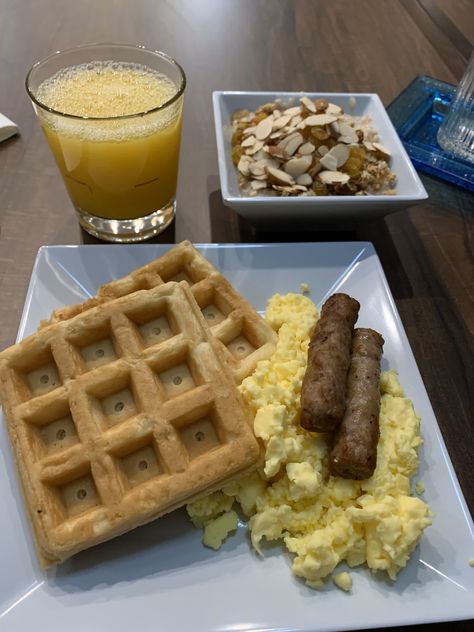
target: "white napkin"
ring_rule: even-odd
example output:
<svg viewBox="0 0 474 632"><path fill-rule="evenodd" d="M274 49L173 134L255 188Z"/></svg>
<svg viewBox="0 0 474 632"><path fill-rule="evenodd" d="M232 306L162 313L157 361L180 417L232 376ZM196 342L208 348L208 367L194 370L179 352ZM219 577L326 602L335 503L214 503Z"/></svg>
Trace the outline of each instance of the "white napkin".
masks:
<svg viewBox="0 0 474 632"><path fill-rule="evenodd" d="M0 112L0 142L5 140L18 133L18 126L12 121L2 114Z"/></svg>

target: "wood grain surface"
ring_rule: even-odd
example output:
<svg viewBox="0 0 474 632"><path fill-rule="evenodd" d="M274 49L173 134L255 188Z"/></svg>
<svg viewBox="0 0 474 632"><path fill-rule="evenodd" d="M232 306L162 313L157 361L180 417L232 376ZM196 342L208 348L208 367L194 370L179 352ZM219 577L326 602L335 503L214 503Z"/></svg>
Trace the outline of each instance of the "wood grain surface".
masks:
<svg viewBox="0 0 474 632"><path fill-rule="evenodd" d="M58 171L38 125L24 88L24 78L33 62L58 49L100 41L138 43L167 52L181 63L188 76L178 191L178 213L175 224L155 241L170 243L184 239L201 242L309 241L366 239L373 242L381 260L471 513L474 509L473 391L474 279L473 227L474 197L463 190L423 175L430 197L426 203L350 231L261 232L257 230L221 203L211 102L213 89L339 91L378 92L386 106L415 76L424 74L457 84L465 68L474 40L474 6L472 0L140 0L83 0L75 2L60 0L0 0L0 111L18 123L21 135L0 145L0 349L14 341L32 267L39 246L98 242L79 229ZM412 627L416 629L472 631L472 621Z"/></svg>

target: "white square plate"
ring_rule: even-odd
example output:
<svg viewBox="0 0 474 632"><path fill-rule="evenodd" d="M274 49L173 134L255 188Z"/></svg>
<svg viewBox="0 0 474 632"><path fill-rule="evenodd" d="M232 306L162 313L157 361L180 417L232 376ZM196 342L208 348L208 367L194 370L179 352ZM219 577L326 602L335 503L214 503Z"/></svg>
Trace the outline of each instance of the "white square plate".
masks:
<svg viewBox="0 0 474 632"><path fill-rule="evenodd" d="M198 247L259 310L264 310L267 299L274 293L298 292L301 281L309 283L312 298L319 306L330 293L341 290L361 301L359 324L378 329L385 337L384 366L398 369L402 384L421 418L425 443L421 453L420 477L426 487L425 497L435 514L433 526L427 529L418 548L395 584L362 568L353 571L354 584L352 595L344 594L329 581L324 592L312 591L290 573L290 556L273 546L262 561L251 550L244 525L216 553L201 546L201 532L193 528L182 510L83 553L44 574L38 568L4 424L0 424L0 629L15 632L39 629L51 632L82 632L86 630L193 632L263 630L298 631L342 630L474 618L474 570L467 561L474 556L473 523L466 506L378 258L371 243L337 243L268 245L205 245ZM36 261L18 334L19 339L35 331L39 321L60 305L73 303L94 294L99 285L118 277L162 254L169 246L145 245L141 246L56 246L41 248Z"/></svg>
<svg viewBox="0 0 474 632"><path fill-rule="evenodd" d="M427 198L427 193L416 172L378 95L370 93L306 93L284 92L226 92L214 91L213 96L214 116L222 197L225 204L256 224L269 226L277 222L338 222L342 220L352 223L382 216L415 204ZM397 176L396 195L298 197L251 197L242 195L239 188L236 169L231 160L232 113L242 109L254 110L260 105L280 99L285 103L290 102L296 105L304 93L312 99L323 98L342 107L345 112L355 116L368 115L372 117L374 128L378 131L381 143L392 152L391 167ZM349 100L355 96L355 106L351 108Z"/></svg>

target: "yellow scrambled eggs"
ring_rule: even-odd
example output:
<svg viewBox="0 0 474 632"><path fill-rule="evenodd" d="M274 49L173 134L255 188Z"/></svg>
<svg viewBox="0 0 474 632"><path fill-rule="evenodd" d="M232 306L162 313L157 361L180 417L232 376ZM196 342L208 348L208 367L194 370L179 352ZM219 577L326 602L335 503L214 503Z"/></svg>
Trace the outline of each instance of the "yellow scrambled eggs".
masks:
<svg viewBox="0 0 474 632"><path fill-rule="evenodd" d="M386 571L392 580L404 566L427 526L431 525L431 513L427 504L410 492L410 478L415 474L418 464L417 449L422 442L419 431L419 420L410 401L404 395L395 371L384 372L381 377L380 437L376 472L366 481L354 481L331 476L328 467L328 444L326 435L307 432L299 426L299 402L302 380L306 369L307 351L311 332L318 317L317 309L310 299L303 295L289 294L282 296L277 294L270 299L265 318L278 333L277 350L270 360L260 362L253 374L242 382L241 391L255 414L254 430L266 447L265 463L263 469L187 506L188 513L196 526L204 529L203 543L217 550L230 532L238 527L238 517L232 507L236 501L248 517L252 546L261 554L262 540L281 540L294 556L292 570L312 587L319 587L343 560L351 568L365 563L370 569ZM350 590L353 582L347 572L333 574L333 582L344 590Z"/></svg>

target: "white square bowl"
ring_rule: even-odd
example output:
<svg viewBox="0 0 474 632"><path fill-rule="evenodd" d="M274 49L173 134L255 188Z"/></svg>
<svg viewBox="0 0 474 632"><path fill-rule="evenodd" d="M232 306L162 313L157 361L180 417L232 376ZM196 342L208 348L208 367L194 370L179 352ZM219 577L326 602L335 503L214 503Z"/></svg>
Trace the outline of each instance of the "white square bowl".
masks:
<svg viewBox="0 0 474 632"><path fill-rule="evenodd" d="M257 225L284 222L343 222L355 223L360 220L374 219L405 208L426 199L428 195L416 172L378 95L369 93L315 93L281 92L213 91L213 105L222 196L225 204ZM391 168L397 176L396 195L292 197L243 196L240 191L237 179L237 171L231 159L232 113L242 109L253 110L266 103L279 99L285 103L292 102L296 105L303 93L312 99L323 98L342 107L344 111L354 116L369 115L379 135L381 143L391 151ZM350 97L355 97L355 105L350 105Z"/></svg>

